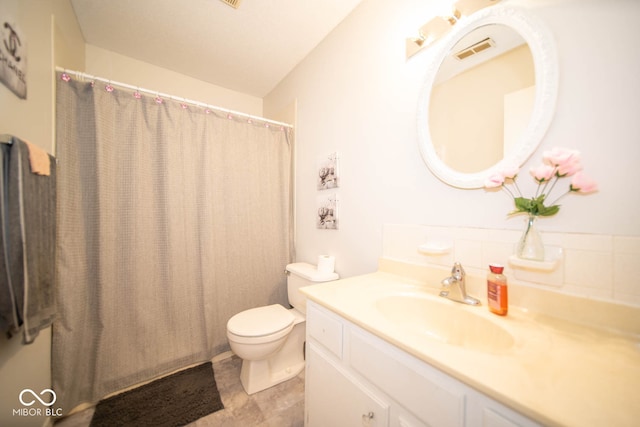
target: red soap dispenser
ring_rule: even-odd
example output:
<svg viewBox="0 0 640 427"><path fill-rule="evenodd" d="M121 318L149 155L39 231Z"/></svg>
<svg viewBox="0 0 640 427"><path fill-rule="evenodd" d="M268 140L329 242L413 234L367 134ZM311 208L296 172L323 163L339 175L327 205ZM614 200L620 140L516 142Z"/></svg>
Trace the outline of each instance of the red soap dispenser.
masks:
<svg viewBox="0 0 640 427"><path fill-rule="evenodd" d="M502 265L494 264L489 264L490 271L487 277L487 290L488 306L490 311L496 314L504 316L507 315L508 309L508 297L507 278L502 274L504 268Z"/></svg>

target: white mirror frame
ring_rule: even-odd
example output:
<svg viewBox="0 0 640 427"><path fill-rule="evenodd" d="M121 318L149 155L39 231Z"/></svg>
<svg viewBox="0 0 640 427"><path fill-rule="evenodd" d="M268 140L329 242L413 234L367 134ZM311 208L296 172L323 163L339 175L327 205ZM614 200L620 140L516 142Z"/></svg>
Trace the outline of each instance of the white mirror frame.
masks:
<svg viewBox="0 0 640 427"><path fill-rule="evenodd" d="M465 173L454 170L445 164L436 153L430 134L429 123L429 114L431 90L441 63L460 39L474 29L485 25L500 24L507 26L520 33L530 47L535 67L535 78L536 86L534 107L530 121L514 150L503 161L515 162L520 166L533 154L544 136L554 116L558 87L558 63L556 49L552 35L547 28L532 17L526 9L510 7L494 6L479 11L458 21L450 33L441 40L433 47L438 49L427 71L426 77L419 98L417 113L418 137L420 152L429 169L440 179L450 185L465 189L480 188L484 186L485 179L497 169L498 164L477 173Z"/></svg>

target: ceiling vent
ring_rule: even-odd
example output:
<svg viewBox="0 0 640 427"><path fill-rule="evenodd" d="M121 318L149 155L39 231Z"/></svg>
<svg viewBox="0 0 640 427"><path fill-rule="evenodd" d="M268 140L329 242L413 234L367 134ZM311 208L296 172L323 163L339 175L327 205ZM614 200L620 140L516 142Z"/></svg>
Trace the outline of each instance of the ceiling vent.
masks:
<svg viewBox="0 0 640 427"><path fill-rule="evenodd" d="M220 0L224 3L237 9L240 6L241 0Z"/></svg>
<svg viewBox="0 0 640 427"><path fill-rule="evenodd" d="M491 38L487 38L453 54L458 60L462 60L467 58L480 52L495 46L494 42Z"/></svg>

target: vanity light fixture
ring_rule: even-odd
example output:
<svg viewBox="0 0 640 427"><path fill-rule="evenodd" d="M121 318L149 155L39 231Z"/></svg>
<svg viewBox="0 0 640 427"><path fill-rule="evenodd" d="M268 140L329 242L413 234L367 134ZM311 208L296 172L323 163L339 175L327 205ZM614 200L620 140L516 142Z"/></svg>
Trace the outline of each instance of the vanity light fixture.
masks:
<svg viewBox="0 0 640 427"><path fill-rule="evenodd" d="M406 55L407 59L414 55L421 50L429 46L445 34L464 16L468 16L481 9L497 4L500 0L457 0L450 5L450 14L444 16L440 15L433 18L424 25L418 31L418 37L406 38Z"/></svg>

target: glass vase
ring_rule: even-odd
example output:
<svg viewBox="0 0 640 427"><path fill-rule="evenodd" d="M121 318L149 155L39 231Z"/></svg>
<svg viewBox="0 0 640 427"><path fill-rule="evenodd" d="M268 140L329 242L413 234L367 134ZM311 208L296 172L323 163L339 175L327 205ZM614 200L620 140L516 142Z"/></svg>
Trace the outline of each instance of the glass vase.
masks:
<svg viewBox="0 0 640 427"><path fill-rule="evenodd" d="M537 226L537 216L529 214L526 220L526 228L518 244L516 254L519 258L538 261L544 261L545 258L543 241Z"/></svg>

